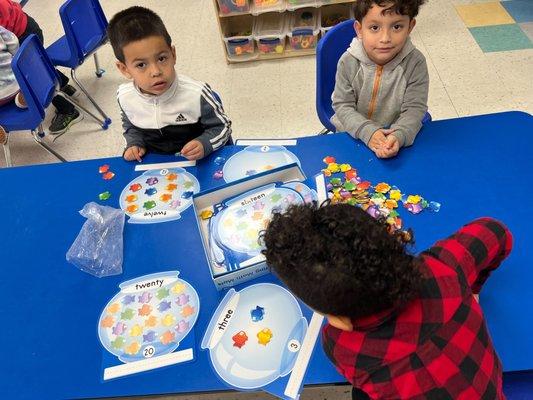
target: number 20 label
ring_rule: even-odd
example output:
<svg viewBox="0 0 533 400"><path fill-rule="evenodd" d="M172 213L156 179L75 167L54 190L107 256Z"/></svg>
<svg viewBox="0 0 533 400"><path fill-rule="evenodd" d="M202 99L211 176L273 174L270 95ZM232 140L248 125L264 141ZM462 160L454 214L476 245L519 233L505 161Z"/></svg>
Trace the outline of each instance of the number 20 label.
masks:
<svg viewBox="0 0 533 400"><path fill-rule="evenodd" d="M154 346L147 346L143 351L143 356L146 358L150 358L155 354L155 350Z"/></svg>

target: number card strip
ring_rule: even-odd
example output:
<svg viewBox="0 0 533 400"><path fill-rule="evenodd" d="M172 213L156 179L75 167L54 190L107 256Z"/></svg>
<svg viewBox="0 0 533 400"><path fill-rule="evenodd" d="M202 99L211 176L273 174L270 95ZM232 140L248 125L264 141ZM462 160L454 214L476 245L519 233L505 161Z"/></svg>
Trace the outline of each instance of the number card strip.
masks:
<svg viewBox="0 0 533 400"><path fill-rule="evenodd" d="M139 164L135 166L135 171L144 171L149 170L169 168L176 167L187 167L194 166L196 165L196 161L180 161L176 162L163 163L147 164Z"/></svg>
<svg viewBox="0 0 533 400"><path fill-rule="evenodd" d="M308 364L318 336L320 332L320 330L324 317L314 311L306 335L304 339L299 353L284 392L284 395L292 399L296 399L298 395Z"/></svg>
<svg viewBox="0 0 533 400"><path fill-rule="evenodd" d="M193 348L183 350L160 356L143 360L131 362L117 366L109 367L104 369L104 381L132 374L146 371L162 367L189 361L193 359Z"/></svg>
<svg viewBox="0 0 533 400"><path fill-rule="evenodd" d="M263 145L294 146L298 143L296 139L270 139L266 140L262 139L240 139L242 140L237 140L235 144L239 146L244 146L257 145L261 146Z"/></svg>

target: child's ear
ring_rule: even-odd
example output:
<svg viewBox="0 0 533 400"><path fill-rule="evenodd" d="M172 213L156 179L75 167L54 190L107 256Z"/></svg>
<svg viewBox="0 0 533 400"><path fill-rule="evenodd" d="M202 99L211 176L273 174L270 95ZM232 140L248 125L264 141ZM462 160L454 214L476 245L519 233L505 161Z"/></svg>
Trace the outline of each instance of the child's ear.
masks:
<svg viewBox="0 0 533 400"><path fill-rule="evenodd" d="M350 318L349 317L326 314L326 318L327 318L329 324L338 329L345 331L353 331L353 326Z"/></svg>
<svg viewBox="0 0 533 400"><path fill-rule="evenodd" d="M172 55L174 59L174 63L176 60L176 50L174 45L172 45L171 48Z"/></svg>
<svg viewBox="0 0 533 400"><path fill-rule="evenodd" d="M132 75L129 72L127 67L124 63L120 61L116 61L116 65L118 69L126 78L131 79L132 79Z"/></svg>
<svg viewBox="0 0 533 400"><path fill-rule="evenodd" d="M409 35L415 26L416 24L416 20L414 17L410 22L409 31Z"/></svg>
<svg viewBox="0 0 533 400"><path fill-rule="evenodd" d="M360 22L359 21L355 21L354 26L354 28L356 32L358 38L361 38L362 26Z"/></svg>

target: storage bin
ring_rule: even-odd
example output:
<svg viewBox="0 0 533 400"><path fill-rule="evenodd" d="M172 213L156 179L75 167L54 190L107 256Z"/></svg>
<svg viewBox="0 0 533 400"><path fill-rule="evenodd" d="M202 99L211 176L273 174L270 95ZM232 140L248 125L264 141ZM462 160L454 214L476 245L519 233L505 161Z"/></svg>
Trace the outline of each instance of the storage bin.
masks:
<svg viewBox="0 0 533 400"><path fill-rule="evenodd" d="M287 0L287 6L286 8L291 11L292 11L299 8L308 7L319 7L320 3L320 0Z"/></svg>
<svg viewBox="0 0 533 400"><path fill-rule="evenodd" d="M286 24L286 19L284 14L276 13L266 13L258 16L255 20L253 32L257 45L258 50L260 54L281 54L285 52Z"/></svg>
<svg viewBox="0 0 533 400"><path fill-rule="evenodd" d="M274 11L284 11L286 6L285 0L253 0L252 14L257 15L267 12Z"/></svg>
<svg viewBox="0 0 533 400"><path fill-rule="evenodd" d="M347 20L353 18L353 11L350 4L334 4L321 7L320 12L320 28L322 36L331 28L339 23Z"/></svg>
<svg viewBox="0 0 533 400"><path fill-rule="evenodd" d="M243 61L252 59L257 57L258 55L255 49L255 45L253 35L253 17L250 15L244 15L232 17L224 18L221 22L222 29L224 37L223 37L227 50L228 57L236 61Z"/></svg>
<svg viewBox="0 0 533 400"><path fill-rule="evenodd" d="M318 10L315 8L302 8L291 13L290 18L289 29L287 34L290 47L294 51L314 49L316 46L318 39L318 35L320 31L318 25Z"/></svg>
<svg viewBox="0 0 533 400"><path fill-rule="evenodd" d="M245 13L250 11L250 4L249 0L217 0L219 7L220 13L223 15L230 15L236 13Z"/></svg>

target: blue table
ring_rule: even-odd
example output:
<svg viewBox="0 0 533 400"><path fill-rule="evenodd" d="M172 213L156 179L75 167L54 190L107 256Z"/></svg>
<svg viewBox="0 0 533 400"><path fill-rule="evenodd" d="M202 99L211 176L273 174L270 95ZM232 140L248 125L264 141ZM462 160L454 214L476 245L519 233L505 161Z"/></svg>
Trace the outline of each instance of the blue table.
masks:
<svg viewBox="0 0 533 400"><path fill-rule="evenodd" d="M201 340L207 324L221 297L210 280L192 208L188 209L179 221L147 225L126 224L124 235L124 271L122 275L99 279L83 273L65 261L65 254L85 220L76 212L88 202L97 201L99 193L109 189L113 197L105 203L118 208L118 196L125 185L136 175L132 165L118 158L0 170L2 215L0 226L1 247L0 306L1 324L0 337L4 347L0 379L1 398L54 399L194 392L227 389L212 372L205 351L196 350L196 361L102 383L102 348L96 335L96 325L103 306L118 290L118 283L144 274L175 269L199 291L201 302L201 311L195 330L197 343ZM442 203L441 212L412 215L402 209L404 226L415 229L416 251L420 251L475 217L490 215L507 223L515 237L514 249L510 257L489 280L481 294L481 303L496 347L506 372L533 370L533 288L533 272L529 209L533 195L530 135L533 130L533 116L518 112L505 113L433 122L425 126L413 147L404 150L393 160L377 160L366 147L345 134L318 136L298 139L298 145L290 148L301 160L304 172L309 176L324 168L323 157L330 155L357 168L359 174L374 183L384 181L400 187L404 193L417 193ZM343 382L317 345L305 381L306 385ZM242 148L228 146L188 170L198 176L203 190L221 184L211 176L218 167L213 162L214 156L234 154ZM106 162L117 175L110 181L103 181L97 168ZM174 161L173 157L149 156L145 162ZM531 380L532 374L522 375Z"/></svg>

